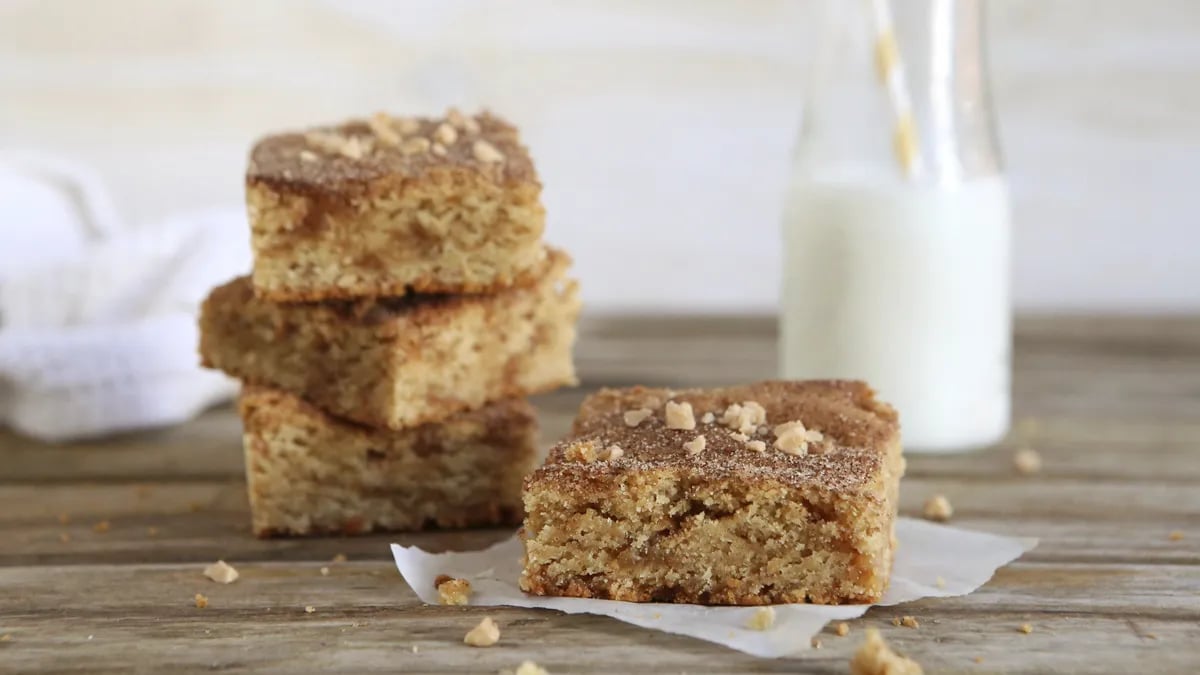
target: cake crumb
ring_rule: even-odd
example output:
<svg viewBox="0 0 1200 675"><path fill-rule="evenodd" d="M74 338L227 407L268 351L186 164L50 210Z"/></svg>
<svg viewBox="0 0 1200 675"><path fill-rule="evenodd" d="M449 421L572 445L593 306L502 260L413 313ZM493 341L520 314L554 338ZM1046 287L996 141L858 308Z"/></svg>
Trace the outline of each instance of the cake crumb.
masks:
<svg viewBox="0 0 1200 675"><path fill-rule="evenodd" d="M885 643L877 629L869 628L866 632L865 640L855 653L850 662L850 675L923 675L923 670L919 664L911 659L897 654Z"/></svg>
<svg viewBox="0 0 1200 675"><path fill-rule="evenodd" d="M66 525L70 523L70 516L66 512L58 514L57 519L60 525Z"/></svg>
<svg viewBox="0 0 1200 675"><path fill-rule="evenodd" d="M564 453L564 458L569 461L584 463L591 463L597 461L598 455L595 446L592 442L585 442L569 446Z"/></svg>
<svg viewBox="0 0 1200 675"><path fill-rule="evenodd" d="M818 443L824 440L823 433L807 429L802 422L795 420L774 427L773 431L777 437L773 447L789 454L801 456L809 452L810 443Z"/></svg>
<svg viewBox="0 0 1200 675"><path fill-rule="evenodd" d="M411 648L412 653L415 654L419 653L419 646L414 644Z"/></svg>
<svg viewBox="0 0 1200 675"><path fill-rule="evenodd" d="M102 521L98 522L92 528L94 532L103 534L109 532L111 525L107 519Z"/></svg>
<svg viewBox="0 0 1200 675"><path fill-rule="evenodd" d="M203 572L204 576L217 583L228 584L238 580L239 574L236 569L222 560L218 560L216 563L208 565Z"/></svg>
<svg viewBox="0 0 1200 675"><path fill-rule="evenodd" d="M207 597L202 594L196 593L194 597L194 603L196 608L204 609L208 607L208 601Z"/></svg>
<svg viewBox="0 0 1200 675"><path fill-rule="evenodd" d="M315 606L309 605L304 608L305 613L310 614L314 613L316 610Z"/></svg>
<svg viewBox="0 0 1200 675"><path fill-rule="evenodd" d="M548 671L532 661L526 660L521 663L513 673L513 675L549 675Z"/></svg>
<svg viewBox="0 0 1200 675"><path fill-rule="evenodd" d="M447 155L447 150L445 146L440 143L436 142L431 145L431 151L435 156L443 157Z"/></svg>
<svg viewBox="0 0 1200 675"><path fill-rule="evenodd" d="M673 401L668 401L665 405L665 417L667 429L690 430L695 429L696 423L692 406L689 402L677 403Z"/></svg>
<svg viewBox="0 0 1200 675"><path fill-rule="evenodd" d="M348 561L348 557L343 553L337 553L332 559L332 563L337 564L344 563Z"/></svg>
<svg viewBox="0 0 1200 675"><path fill-rule="evenodd" d="M713 412L709 411L704 413L700 421L705 424L712 424L715 420L715 416Z"/></svg>
<svg viewBox="0 0 1200 675"><path fill-rule="evenodd" d="M400 152L404 155L408 156L422 154L431 150L431 143L429 139L422 137L414 137L406 140L400 145Z"/></svg>
<svg viewBox="0 0 1200 675"><path fill-rule="evenodd" d="M935 581L935 585L940 589L944 589L946 585L946 582L944 578L940 576L938 576Z"/></svg>
<svg viewBox="0 0 1200 675"><path fill-rule="evenodd" d="M438 592L440 605L466 605L472 592L471 585L468 580L460 578L454 578L447 575L439 575L435 581L435 586Z"/></svg>
<svg viewBox="0 0 1200 675"><path fill-rule="evenodd" d="M607 461L618 459L624 455L624 450L618 445L612 443L604 452L601 458L602 460Z"/></svg>
<svg viewBox="0 0 1200 675"><path fill-rule="evenodd" d="M1020 626L1018 630L1022 633L1027 634L1031 634L1033 631L1033 626L1029 623L1025 623Z"/></svg>
<svg viewBox="0 0 1200 675"><path fill-rule="evenodd" d="M1025 475L1032 475L1040 472L1042 465L1042 459L1039 453L1031 448L1026 447L1018 450L1014 455L1013 460L1014 466L1019 473Z"/></svg>
<svg viewBox="0 0 1200 675"><path fill-rule="evenodd" d="M707 442L705 435L697 435L693 440L684 444L684 447L690 455L695 455L701 453L706 447Z"/></svg>
<svg viewBox="0 0 1200 675"><path fill-rule="evenodd" d="M313 162L317 161L318 157L316 154L309 150L301 150L299 154L301 161L306 162Z"/></svg>
<svg viewBox="0 0 1200 675"><path fill-rule="evenodd" d="M746 447L751 450L757 452L765 452L767 446L765 442L760 440L751 440L746 443Z"/></svg>
<svg viewBox="0 0 1200 675"><path fill-rule="evenodd" d="M755 610L751 617L747 620L746 627L752 630L764 631L770 628L775 622L775 612L773 608L769 606L764 606Z"/></svg>
<svg viewBox="0 0 1200 675"><path fill-rule="evenodd" d="M979 664L983 663L984 659L980 656L977 656L972 659L974 663Z"/></svg>
<svg viewBox="0 0 1200 675"><path fill-rule="evenodd" d="M812 637L810 642L812 649L819 649L822 647L822 643L820 639L816 637Z"/></svg>
<svg viewBox="0 0 1200 675"><path fill-rule="evenodd" d="M480 623L468 632L464 637L464 643L477 647L488 647L497 643L500 637L500 632L496 623L489 617L485 617Z"/></svg>
<svg viewBox="0 0 1200 675"><path fill-rule="evenodd" d="M745 443L749 442L750 438L749 436L743 433L739 432L734 432L730 434L731 438L740 442Z"/></svg>
<svg viewBox="0 0 1200 675"><path fill-rule="evenodd" d="M943 495L938 494L930 498L924 503L923 510L923 514L926 519L934 521L943 522L948 521L953 514L953 507L947 498Z"/></svg>
<svg viewBox="0 0 1200 675"><path fill-rule="evenodd" d="M835 628L835 632L837 636L843 637L847 635L850 631L849 625L845 622L839 622Z"/></svg>
<svg viewBox="0 0 1200 675"><path fill-rule="evenodd" d="M754 401L747 401L740 404L733 404L727 407L722 417L722 424L743 434L755 433L759 425L766 424L766 411L762 405Z"/></svg>
<svg viewBox="0 0 1200 675"><path fill-rule="evenodd" d="M322 576L328 576L330 573L330 568L326 566L322 566L319 571Z"/></svg>
<svg viewBox="0 0 1200 675"><path fill-rule="evenodd" d="M0 635L0 642L7 642L11 641L12 637L11 634L7 633L3 635Z"/></svg>
<svg viewBox="0 0 1200 675"><path fill-rule="evenodd" d="M475 141L472 146L472 150L474 158L483 163L495 163L502 162L505 158L503 154L487 141L481 139Z"/></svg>
<svg viewBox="0 0 1200 675"><path fill-rule="evenodd" d="M434 139L445 146L451 146L456 142L458 135L454 127L447 123L443 123L437 127L433 134Z"/></svg>
<svg viewBox="0 0 1200 675"><path fill-rule="evenodd" d="M384 144L390 146L396 146L402 141L401 137L392 126L392 121L390 116L383 112L377 112L367 120L367 124L373 134Z"/></svg>
<svg viewBox="0 0 1200 675"><path fill-rule="evenodd" d="M1184 539L1184 533L1180 530L1173 530L1168 535L1168 539L1171 541L1180 541Z"/></svg>
<svg viewBox="0 0 1200 675"><path fill-rule="evenodd" d="M920 624L916 618L910 615L907 615L900 618L896 624L897 625L913 629L918 629Z"/></svg>
<svg viewBox="0 0 1200 675"><path fill-rule="evenodd" d="M642 408L634 410L626 411L623 416L625 425L632 428L638 427L644 421L653 415L653 411L646 408Z"/></svg>

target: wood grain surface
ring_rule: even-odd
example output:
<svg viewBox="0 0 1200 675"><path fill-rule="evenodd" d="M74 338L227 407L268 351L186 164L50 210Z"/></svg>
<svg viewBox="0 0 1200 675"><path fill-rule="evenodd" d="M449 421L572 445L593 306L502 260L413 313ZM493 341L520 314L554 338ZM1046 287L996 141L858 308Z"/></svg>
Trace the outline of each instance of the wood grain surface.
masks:
<svg viewBox="0 0 1200 675"><path fill-rule="evenodd" d="M874 626L933 673L1196 673L1200 663L1200 319L1022 319L1016 333L1015 406L1018 423L1009 439L994 449L950 457L912 456L902 490L902 512L916 516L927 495L944 493L955 506L955 525L1042 539L1039 546L972 595L873 609L843 637L826 632L820 649L798 659L760 660L685 637L638 629L609 619L512 608L447 608L422 605L391 565L386 544L393 541L436 549L479 548L509 536L503 529L335 539L255 540L249 533L237 419L227 406L173 429L58 447L0 433L0 672L498 672L531 658L553 672L844 672L865 627ZM578 357L586 387L537 398L547 442L562 433L586 389L604 384L718 384L772 376L774 369L774 323L764 318L680 318L585 321ZM488 650L463 646L461 636L486 614L501 624L502 641ZM1012 467L1012 452L1026 443L1045 459L1042 473L1023 477ZM205 565L219 558L232 562L243 576L226 587L200 575ZM919 618L916 630L890 625L901 614ZM193 606L196 592L209 598L206 610Z"/></svg>

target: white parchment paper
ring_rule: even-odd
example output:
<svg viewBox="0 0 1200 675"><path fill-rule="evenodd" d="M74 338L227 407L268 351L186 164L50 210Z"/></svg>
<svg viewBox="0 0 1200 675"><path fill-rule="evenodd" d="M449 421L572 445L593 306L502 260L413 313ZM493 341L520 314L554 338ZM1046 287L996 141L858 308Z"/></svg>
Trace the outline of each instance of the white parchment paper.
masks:
<svg viewBox="0 0 1200 675"><path fill-rule="evenodd" d="M848 605L834 606L803 604L775 605L776 618L772 627L762 632L745 627L756 607L711 607L665 603L634 603L604 600L534 596L523 593L516 584L521 570L522 547L516 536L483 551L430 554L415 547L391 546L398 570L423 602L437 604L438 596L433 580L442 574L470 579L473 591L469 604L475 606L505 605L604 615L642 627L686 635L717 643L760 657L783 657L810 650L810 639L829 621L857 618L872 605ZM1005 537L899 517L896 524L897 548L890 587L879 605L893 605L926 597L949 597L971 593L989 580L997 569L1035 547L1036 540ZM938 587L939 576L945 583Z"/></svg>

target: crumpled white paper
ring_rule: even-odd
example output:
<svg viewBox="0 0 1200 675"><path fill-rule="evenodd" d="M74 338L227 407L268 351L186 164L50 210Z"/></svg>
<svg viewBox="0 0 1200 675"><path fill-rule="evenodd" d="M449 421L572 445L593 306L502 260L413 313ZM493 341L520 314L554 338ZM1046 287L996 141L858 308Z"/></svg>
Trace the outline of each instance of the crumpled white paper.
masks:
<svg viewBox="0 0 1200 675"><path fill-rule="evenodd" d="M516 584L521 570L522 547L516 536L482 551L435 554L395 544L391 547L399 571L423 602L436 604L439 599L433 580L441 574L470 579L473 591L469 604L475 606L505 605L604 615L642 627L685 635L716 643L760 657L786 657L811 649L810 640L828 621L853 619L864 614L871 605L823 605L801 604L775 605L775 624L763 632L745 627L756 607L712 607L666 603L634 603L604 600L534 596L523 593ZM948 597L969 594L987 582L996 570L1036 546L1036 539L1021 539L982 533L900 517L896 524L897 547L890 588L879 605L894 605L927 597ZM939 576L945 583L938 587Z"/></svg>

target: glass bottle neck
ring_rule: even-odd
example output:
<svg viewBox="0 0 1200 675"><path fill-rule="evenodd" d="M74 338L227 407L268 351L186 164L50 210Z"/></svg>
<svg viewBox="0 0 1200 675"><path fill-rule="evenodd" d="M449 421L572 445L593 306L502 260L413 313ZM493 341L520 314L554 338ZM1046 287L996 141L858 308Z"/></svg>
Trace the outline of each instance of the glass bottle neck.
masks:
<svg viewBox="0 0 1200 675"><path fill-rule="evenodd" d="M985 52L984 5L983 0L894 0L889 3L891 22L902 80L900 101L887 80L897 75L880 65L880 43L889 29L866 1L826 0L826 17L804 113L796 157L799 170L812 174L863 173L941 186L1001 172L989 91ZM907 165L897 145L906 115L912 122L911 150L916 163Z"/></svg>

